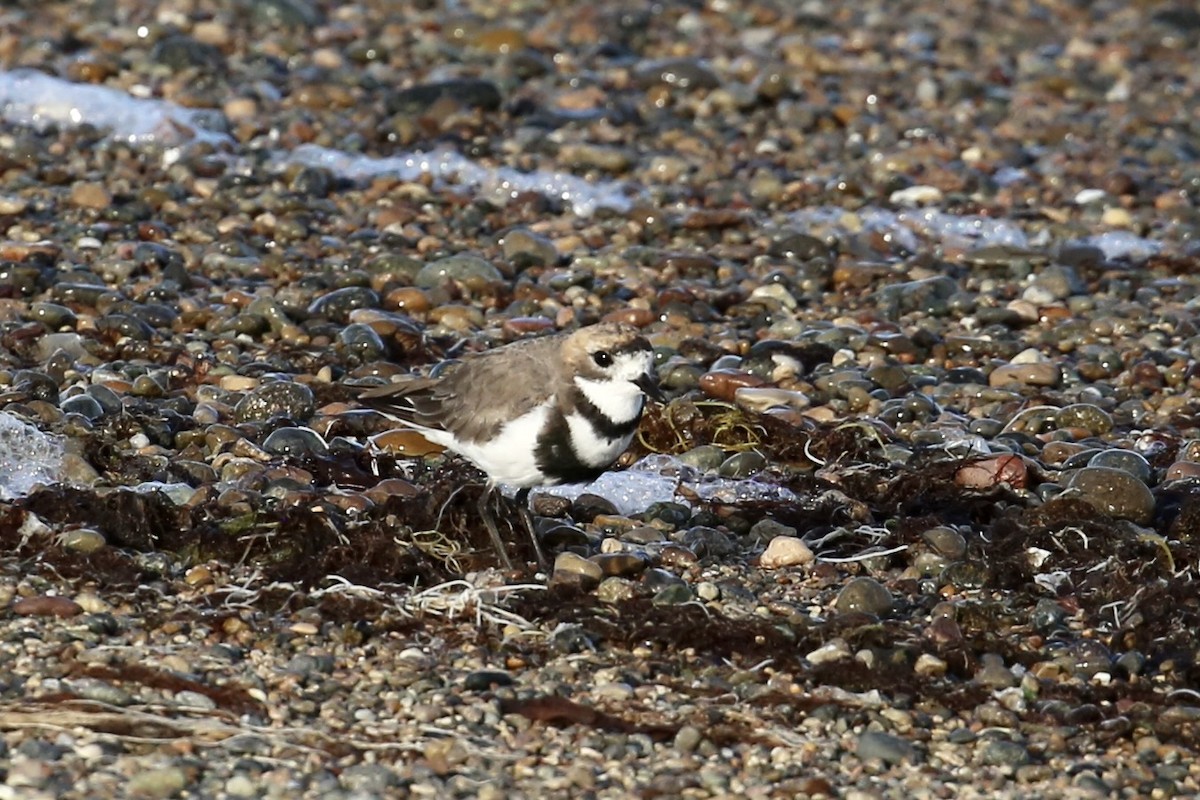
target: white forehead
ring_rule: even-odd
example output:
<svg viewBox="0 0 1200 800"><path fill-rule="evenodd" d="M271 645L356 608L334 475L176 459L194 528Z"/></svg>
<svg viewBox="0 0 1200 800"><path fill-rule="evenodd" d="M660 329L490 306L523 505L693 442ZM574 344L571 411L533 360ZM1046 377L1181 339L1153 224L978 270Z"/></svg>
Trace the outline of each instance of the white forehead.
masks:
<svg viewBox="0 0 1200 800"><path fill-rule="evenodd" d="M613 365L608 372L615 378L626 380L634 380L651 371L653 356L652 352L644 349L631 352L619 353L615 355Z"/></svg>

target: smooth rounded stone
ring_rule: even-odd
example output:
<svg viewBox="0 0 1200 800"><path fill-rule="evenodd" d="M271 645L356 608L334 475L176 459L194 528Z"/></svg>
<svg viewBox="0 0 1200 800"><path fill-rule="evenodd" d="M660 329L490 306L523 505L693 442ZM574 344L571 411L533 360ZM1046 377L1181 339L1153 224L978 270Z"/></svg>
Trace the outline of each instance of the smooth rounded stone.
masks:
<svg viewBox="0 0 1200 800"><path fill-rule="evenodd" d="M576 547L586 547L589 543L589 537L586 531L576 526L562 523L557 523L549 526L543 530L539 529L542 546L554 550Z"/></svg>
<svg viewBox="0 0 1200 800"><path fill-rule="evenodd" d="M449 281L455 281L467 284L477 284L483 286L502 281L503 276L499 269L482 257L468 254L456 254L426 264L415 276L414 282L417 287L427 289L437 288Z"/></svg>
<svg viewBox="0 0 1200 800"><path fill-rule="evenodd" d="M43 324L51 331L57 331L64 327L73 327L77 321L77 315L68 307L57 303L47 302L37 302L30 305L28 315L29 319Z"/></svg>
<svg viewBox="0 0 1200 800"><path fill-rule="evenodd" d="M338 343L347 356L353 359L358 363L366 363L383 359L387 353L387 348L382 338L370 325L363 323L352 323L338 333Z"/></svg>
<svg viewBox="0 0 1200 800"><path fill-rule="evenodd" d="M1003 739L992 739L981 743L978 752L979 761L985 765L1014 767L1028 763L1030 759L1030 754L1025 746L1016 742Z"/></svg>
<svg viewBox="0 0 1200 800"><path fill-rule="evenodd" d="M895 391L909 385L910 379L908 374L902 367L892 364L882 364L866 369L864 377L889 392Z"/></svg>
<svg viewBox="0 0 1200 800"><path fill-rule="evenodd" d="M1056 416L1056 423L1058 428L1079 428L1085 430L1090 436L1101 436L1111 431L1113 427L1113 421L1110 414L1097 406L1090 403L1075 403L1061 408Z"/></svg>
<svg viewBox="0 0 1200 800"><path fill-rule="evenodd" d="M100 403L93 397L87 394L79 394L61 401L59 407L65 414L74 413L94 421L104 416L104 410Z"/></svg>
<svg viewBox="0 0 1200 800"><path fill-rule="evenodd" d="M939 579L943 584L949 584L961 589L978 589L987 584L991 577L991 569L985 564L974 561L959 560L952 563L940 574Z"/></svg>
<svg viewBox="0 0 1200 800"><path fill-rule="evenodd" d="M668 586L655 593L652 599L653 606L664 606L679 605L690 602L695 598L691 590L686 584L677 584L679 585Z"/></svg>
<svg viewBox="0 0 1200 800"><path fill-rule="evenodd" d="M737 543L733 537L726 533L711 527L701 525L691 528L682 534L682 544L690 550L699 558L719 558L730 555L736 552L738 548Z"/></svg>
<svg viewBox="0 0 1200 800"><path fill-rule="evenodd" d="M955 474L955 481L958 485L968 489L985 490L1004 484L1017 488L1024 488L1027 484L1028 469L1023 459L1017 455L1001 455L981 459L961 467Z"/></svg>
<svg viewBox="0 0 1200 800"><path fill-rule="evenodd" d="M915 673L925 677L936 678L944 676L948 669L948 665L946 661L934 655L927 653L922 653L917 659L913 668Z"/></svg>
<svg viewBox="0 0 1200 800"><path fill-rule="evenodd" d="M875 579L863 576L859 576L850 580L839 592L834 604L839 613L861 612L881 617L893 608L893 598L891 592Z"/></svg>
<svg viewBox="0 0 1200 800"><path fill-rule="evenodd" d="M947 559L935 553L929 552L923 552L916 555L911 563L911 567L920 575L924 577L931 577L939 575L945 568L948 564Z"/></svg>
<svg viewBox="0 0 1200 800"><path fill-rule="evenodd" d="M1049 264L1038 271L1024 294L1025 299L1042 305L1066 299L1072 295L1081 294L1087 291L1087 285L1072 267L1061 264Z"/></svg>
<svg viewBox="0 0 1200 800"><path fill-rule="evenodd" d="M1108 467L1089 466L1075 472L1066 482L1065 489L1073 495L1079 497L1110 516L1129 520L1141 525L1148 525L1153 521L1155 508L1154 496L1144 482L1125 471Z"/></svg>
<svg viewBox="0 0 1200 800"><path fill-rule="evenodd" d="M83 607L69 598L55 595L34 595L36 596L23 597L13 601L9 608L12 613L18 616L47 617L72 617L83 613Z"/></svg>
<svg viewBox="0 0 1200 800"><path fill-rule="evenodd" d="M767 569L775 569L809 564L815 560L815 556L807 544L797 537L786 535L779 535L770 539L766 549L759 557L760 566Z"/></svg>
<svg viewBox="0 0 1200 800"><path fill-rule="evenodd" d="M57 404L58 400L58 383L51 377L43 372L26 369L22 369L13 374L11 387L16 390L25 393L29 400L37 400Z"/></svg>
<svg viewBox="0 0 1200 800"><path fill-rule="evenodd" d="M382 764L374 763L361 763L347 768L340 773L339 780L341 785L358 797L376 797L383 796L388 793L390 789L400 785L400 779L394 770Z"/></svg>
<svg viewBox="0 0 1200 800"><path fill-rule="evenodd" d="M699 380L699 388L705 394L716 399L728 402L734 402L738 390L763 386L766 382L763 378L739 369L719 367L715 365L713 369L702 375Z"/></svg>
<svg viewBox="0 0 1200 800"><path fill-rule="evenodd" d="M967 543L964 537L955 529L945 526L939 526L927 530L922 533L922 538L934 552L949 559L960 559L965 555Z"/></svg>
<svg viewBox="0 0 1200 800"><path fill-rule="evenodd" d="M740 407L749 411L762 413L774 408L789 408L797 410L801 410L809 406L811 401L803 392L787 390L771 387L744 387L736 390L734 394L734 401Z"/></svg>
<svg viewBox="0 0 1200 800"><path fill-rule="evenodd" d="M259 793L259 788L258 784L245 774L237 774L230 777L225 783L224 789L227 794L232 797L257 797Z"/></svg>
<svg viewBox="0 0 1200 800"><path fill-rule="evenodd" d="M1146 484L1151 483L1154 471L1145 457L1134 451L1115 448L1101 451L1092 456L1087 462L1087 466L1094 467L1105 467L1124 471Z"/></svg>
<svg viewBox="0 0 1200 800"><path fill-rule="evenodd" d="M866 731L859 736L855 749L855 754L863 761L878 759L887 764L897 764L907 761L911 763L915 761L916 754L913 746L909 741L894 735L878 731Z"/></svg>
<svg viewBox="0 0 1200 800"><path fill-rule="evenodd" d="M41 361L48 361L57 354L61 354L70 360L79 360L88 355L84 337L75 332L61 332L57 333L47 333L38 339L35 348L35 354Z"/></svg>
<svg viewBox="0 0 1200 800"><path fill-rule="evenodd" d="M1164 475L1164 482L1182 480L1191 480L1200 479L1200 462L1188 461L1176 461L1169 466Z"/></svg>
<svg viewBox="0 0 1200 800"><path fill-rule="evenodd" d="M500 89L494 82L479 78L455 78L419 84L391 93L386 100L387 111L392 114L419 115L424 113L441 100L448 99L461 106L489 111L493 111L499 108L503 100Z"/></svg>
<svg viewBox="0 0 1200 800"><path fill-rule="evenodd" d="M717 471L721 477L733 479L741 479L748 478L762 471L767 465L767 460L765 456L756 450L746 450L732 455L722 463Z"/></svg>
<svg viewBox="0 0 1200 800"><path fill-rule="evenodd" d="M636 583L626 578L614 576L603 579L595 591L597 599L602 603L615 604L634 598L637 593Z"/></svg>
<svg viewBox="0 0 1200 800"><path fill-rule="evenodd" d="M105 547L107 543L105 537L99 532L90 528L79 528L63 532L58 538L59 545L65 550L86 555L94 553Z"/></svg>
<svg viewBox="0 0 1200 800"><path fill-rule="evenodd" d="M170 766L145 770L137 773L126 783L126 791L129 796L135 798L147 798L151 800L164 800L175 796L182 792L189 784L188 776L184 769L174 766Z"/></svg>
<svg viewBox="0 0 1200 800"><path fill-rule="evenodd" d="M513 676L506 671L493 669L481 669L468 673L463 679L463 688L469 691L486 691L497 687L512 686L515 682Z"/></svg>
<svg viewBox="0 0 1200 800"><path fill-rule="evenodd" d="M530 508L535 516L561 518L568 514L572 504L571 500L561 496L539 493L532 496Z"/></svg>
<svg viewBox="0 0 1200 800"><path fill-rule="evenodd" d="M116 706L126 706L135 702L132 694L126 690L102 680L84 678L71 681L71 689L82 698Z"/></svg>
<svg viewBox="0 0 1200 800"><path fill-rule="evenodd" d="M701 379L706 373L704 369L697 365L680 360L676 360L665 364L658 369L660 388L664 391L673 392L685 392L698 388Z"/></svg>
<svg viewBox="0 0 1200 800"><path fill-rule="evenodd" d="M309 428L288 426L276 429L263 441L262 448L271 454L296 457L311 456L323 456L328 454L328 446L324 439L315 431Z"/></svg>
<svg viewBox="0 0 1200 800"><path fill-rule="evenodd" d="M617 516L617 508L611 500L597 494L585 492L577 496L570 506L570 517L581 522L593 522L597 516Z"/></svg>
<svg viewBox="0 0 1200 800"><path fill-rule="evenodd" d="M847 642L840 637L836 637L805 655L805 659L815 666L849 659L853 655Z"/></svg>
<svg viewBox="0 0 1200 800"><path fill-rule="evenodd" d="M764 517L752 525L747 535L755 543L767 544L777 537L782 536L795 537L797 533L796 529L778 522L768 517Z"/></svg>
<svg viewBox="0 0 1200 800"><path fill-rule="evenodd" d="M601 566L583 557L571 552L558 553L555 559L550 580L551 584L559 584L580 585L591 587L597 586L605 576Z"/></svg>
<svg viewBox="0 0 1200 800"><path fill-rule="evenodd" d="M640 545L644 545L666 542L666 537L662 531L655 527L649 526L640 526L624 532L620 536L620 541L631 544Z"/></svg>
<svg viewBox="0 0 1200 800"><path fill-rule="evenodd" d="M708 444L699 446L685 452L677 457L680 462L703 472L716 471L726 459L725 451L717 445Z"/></svg>
<svg viewBox="0 0 1200 800"><path fill-rule="evenodd" d="M641 579L641 583L644 588L651 592L656 592L666 587L678 585L686 587L686 583L682 578L667 570L659 568L652 568L643 573ZM690 551L687 552L691 555Z"/></svg>
<svg viewBox="0 0 1200 800"><path fill-rule="evenodd" d="M1027 386L1044 387L1056 387L1062 382L1062 368L1057 364L1049 361L1041 363L1013 364L1002 365L993 370L988 377L988 384L993 387L999 387L1014 383Z"/></svg>
<svg viewBox="0 0 1200 800"><path fill-rule="evenodd" d="M599 700L603 700L621 702L627 702L633 698L634 694L633 688L629 683L618 681L610 681L593 686L591 690L592 696Z"/></svg>
<svg viewBox="0 0 1200 800"><path fill-rule="evenodd" d="M1018 683L1018 679L1005 665L1002 657L994 653L986 653L981 656L981 665L974 675L974 681L984 686L995 689L1001 689L1014 686Z"/></svg>
<svg viewBox="0 0 1200 800"><path fill-rule="evenodd" d="M530 266L548 266L557 262L558 254L554 244L547 238L524 227L518 227L508 230L500 240L501 251L506 259L520 270Z"/></svg>
<svg viewBox="0 0 1200 800"><path fill-rule="evenodd" d="M166 393L166 389L163 381L158 376L147 374L136 377L130 387L129 392L133 397L154 398L163 397Z"/></svg>
<svg viewBox="0 0 1200 800"><path fill-rule="evenodd" d="M631 77L640 89L650 89L660 85L688 91L698 89L715 89L721 85L719 77L702 60L690 58L668 58L642 62L634 66Z"/></svg>
<svg viewBox="0 0 1200 800"><path fill-rule="evenodd" d="M288 381L274 381L261 385L243 397L234 408L234 416L238 423L253 421L266 421L276 417L284 417L301 422L311 417L315 411L315 402L312 390L306 385Z"/></svg>
<svg viewBox="0 0 1200 800"><path fill-rule="evenodd" d="M104 410L104 414L116 414L122 407L120 395L102 384L93 384L83 393L92 397Z"/></svg>
<svg viewBox="0 0 1200 800"><path fill-rule="evenodd" d="M613 553L604 553L592 556L589 560L598 565L606 577L618 576L623 577L638 575L648 567L648 561L643 555L627 552L615 552Z"/></svg>
<svg viewBox="0 0 1200 800"><path fill-rule="evenodd" d="M684 725L677 731L674 741L674 748L683 753L690 753L696 750L703 739L703 734L696 726L690 725Z"/></svg>
<svg viewBox="0 0 1200 800"><path fill-rule="evenodd" d="M183 707L206 710L215 710L217 707L217 702L207 695L198 692L187 690L176 692L174 699L176 705Z"/></svg>
<svg viewBox="0 0 1200 800"><path fill-rule="evenodd" d="M308 316L331 320L341 323L348 323L351 312L363 308L380 308L380 298L377 292L365 286L346 286L326 293L314 300L307 308Z"/></svg>

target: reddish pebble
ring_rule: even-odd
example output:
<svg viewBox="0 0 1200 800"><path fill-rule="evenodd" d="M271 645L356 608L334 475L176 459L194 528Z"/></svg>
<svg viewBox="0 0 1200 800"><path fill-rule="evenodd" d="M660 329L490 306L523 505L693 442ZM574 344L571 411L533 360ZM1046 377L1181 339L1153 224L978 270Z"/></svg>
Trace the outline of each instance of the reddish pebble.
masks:
<svg viewBox="0 0 1200 800"><path fill-rule="evenodd" d="M424 291L415 287L400 287L388 293L383 300L383 305L385 309L402 311L409 314L422 314L432 309L432 304Z"/></svg>
<svg viewBox="0 0 1200 800"><path fill-rule="evenodd" d="M507 319L502 323L502 331L511 336L524 335L549 331L554 328L554 321L544 317L534 317L526 316Z"/></svg>
<svg viewBox="0 0 1200 800"><path fill-rule="evenodd" d="M1016 455L1001 455L977 461L958 470L955 477L956 483L964 488L977 489L985 489L1006 483L1014 488L1024 488L1027 483L1027 468L1022 458Z"/></svg>
<svg viewBox="0 0 1200 800"><path fill-rule="evenodd" d="M756 387L761 386L765 383L763 379L743 371L718 369L707 373L700 378L699 385L702 392L708 396L729 402L733 402L738 389L746 387Z"/></svg>
<svg viewBox="0 0 1200 800"><path fill-rule="evenodd" d="M372 440L374 444L387 452L408 457L416 457L444 452L444 448L427 440L416 431L402 428L398 428L377 435Z"/></svg>
<svg viewBox="0 0 1200 800"><path fill-rule="evenodd" d="M44 595L18 599L12 603L11 609L14 614L21 616L46 616L69 617L75 616L83 612L83 608L77 603L65 597Z"/></svg>
<svg viewBox="0 0 1200 800"><path fill-rule="evenodd" d="M656 317L655 313L649 309L633 308L626 308L610 312L603 317L603 322L612 322L629 324L639 328L646 327L655 321Z"/></svg>
<svg viewBox="0 0 1200 800"><path fill-rule="evenodd" d="M363 496L376 503L384 503L390 497L413 497L419 493L418 489L411 483L403 479L393 478L384 480L363 492Z"/></svg>
<svg viewBox="0 0 1200 800"><path fill-rule="evenodd" d="M1165 476L1165 480L1168 481L1200 477L1200 463L1187 461L1177 461L1170 465Z"/></svg>

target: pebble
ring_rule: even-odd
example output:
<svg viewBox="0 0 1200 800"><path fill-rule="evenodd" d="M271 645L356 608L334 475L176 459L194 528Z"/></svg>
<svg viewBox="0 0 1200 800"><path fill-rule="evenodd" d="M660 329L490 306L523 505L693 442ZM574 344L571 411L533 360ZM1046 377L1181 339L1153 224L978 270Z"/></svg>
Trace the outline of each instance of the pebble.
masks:
<svg viewBox="0 0 1200 800"><path fill-rule="evenodd" d="M266 421L276 417L281 417L303 422L313 416L315 405L312 390L305 385L289 381L277 381L261 385L250 392L238 402L233 411L237 422Z"/></svg>
<svg viewBox="0 0 1200 800"><path fill-rule="evenodd" d="M860 612L880 616L887 614L893 607L893 598L889 590L873 578L859 576L848 581L838 594L834 604L837 611L842 614Z"/></svg>
<svg viewBox="0 0 1200 800"><path fill-rule="evenodd" d="M12 602L10 609L16 616L49 617L72 617L83 613L84 609L77 603L71 599L59 596L43 596L22 597Z"/></svg>
<svg viewBox="0 0 1200 800"><path fill-rule="evenodd" d="M178 767L162 767L147 770L139 773L130 778L125 788L129 796L139 798L163 799L177 796L186 788L189 782L187 775L183 769Z"/></svg>
<svg viewBox="0 0 1200 800"><path fill-rule="evenodd" d="M785 535L777 535L769 541L766 549L759 557L759 564L765 569L773 569L810 564L815 560L815 556L807 544L797 537Z"/></svg>
<svg viewBox="0 0 1200 800"><path fill-rule="evenodd" d="M814 665L819 665L849 659L852 654L847 644L843 639L835 638L818 648L806 654L805 658Z"/></svg>
<svg viewBox="0 0 1200 800"><path fill-rule="evenodd" d="M1089 466L1077 471L1066 481L1065 488L1106 514L1146 526L1153 521L1155 509L1155 499L1149 488L1138 478L1123 470L1100 466Z"/></svg>
<svg viewBox="0 0 1200 800"><path fill-rule="evenodd" d="M855 749L855 754L863 761L878 759L886 764L913 763L915 759L915 750L912 744L903 738L879 731L867 731L859 735Z"/></svg>
<svg viewBox="0 0 1200 800"><path fill-rule="evenodd" d="M62 533L59 540L62 547L66 550L86 555L95 553L108 545L105 537L98 531L88 528L79 528Z"/></svg>
<svg viewBox="0 0 1200 800"><path fill-rule="evenodd" d="M605 576L602 566L595 562L571 552L564 552L556 555L551 576L551 584L575 584L591 587L598 585Z"/></svg>
<svg viewBox="0 0 1200 800"><path fill-rule="evenodd" d="M1062 380L1062 370L1058 365L1050 362L1011 364L998 367L988 375L989 386L998 387L1014 384L1037 387L1050 387L1057 386Z"/></svg>
<svg viewBox="0 0 1200 800"><path fill-rule="evenodd" d="M490 284L501 281L503 277L499 269L486 260L478 256L466 254L460 254L429 262L416 275L414 282L418 288L427 289L437 288L449 281L455 281L471 287L482 288Z"/></svg>

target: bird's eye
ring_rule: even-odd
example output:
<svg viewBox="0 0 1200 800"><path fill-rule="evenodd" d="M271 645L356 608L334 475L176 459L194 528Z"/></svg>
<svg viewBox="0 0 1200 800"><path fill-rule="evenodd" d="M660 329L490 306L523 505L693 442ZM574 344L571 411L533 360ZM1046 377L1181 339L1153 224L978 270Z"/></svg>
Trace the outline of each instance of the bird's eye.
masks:
<svg viewBox="0 0 1200 800"><path fill-rule="evenodd" d="M592 359L599 367L606 368L612 365L613 359L610 353L606 351L601 350L596 352L592 355Z"/></svg>

